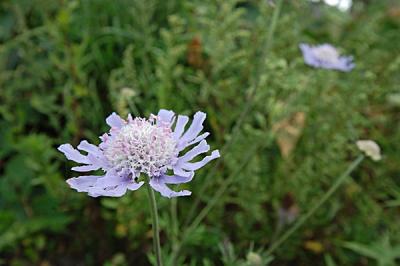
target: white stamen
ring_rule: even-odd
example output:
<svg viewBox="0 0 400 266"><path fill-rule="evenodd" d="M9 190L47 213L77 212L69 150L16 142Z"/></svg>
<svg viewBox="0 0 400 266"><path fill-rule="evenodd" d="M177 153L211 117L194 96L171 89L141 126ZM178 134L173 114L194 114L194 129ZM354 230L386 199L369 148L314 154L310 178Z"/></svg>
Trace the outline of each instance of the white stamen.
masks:
<svg viewBox="0 0 400 266"><path fill-rule="evenodd" d="M157 176L164 172L177 156L176 142L172 136L172 132L169 127L156 125L155 121L157 117L151 116L149 120L138 118L128 121L128 123L120 129L112 133L112 137L109 138L105 146L104 151L105 156L113 167L120 171L128 171L136 175L140 173L144 173L150 176Z"/></svg>
<svg viewBox="0 0 400 266"><path fill-rule="evenodd" d="M326 62L334 64L338 62L339 60L339 55L335 48L329 46L323 45L324 46L315 47L313 50L314 55L320 60Z"/></svg>

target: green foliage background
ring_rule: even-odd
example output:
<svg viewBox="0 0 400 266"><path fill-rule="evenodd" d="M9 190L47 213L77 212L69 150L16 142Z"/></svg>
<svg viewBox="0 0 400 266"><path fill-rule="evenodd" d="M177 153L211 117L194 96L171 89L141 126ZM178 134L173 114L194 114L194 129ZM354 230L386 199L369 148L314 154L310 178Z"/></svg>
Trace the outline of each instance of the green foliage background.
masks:
<svg viewBox="0 0 400 266"><path fill-rule="evenodd" d="M279 1L197 0L193 1L131 0L110 1L92 0L5 0L0 2L0 265L148 265L153 262L150 217L145 190L140 190L117 199L108 198L94 199L70 189L64 180L77 174L69 171L71 165L55 148L62 143L78 144L82 138L98 144L98 136L107 129L104 118L114 110L123 115L147 116L164 107L189 116L199 109L208 113L207 130L211 132L211 146L221 150L222 158L197 172L195 180L187 185L194 195L174 200L157 197L161 219L163 254L167 265L333 265L395 265L400 253L400 179L400 4L396 1L380 1L354 0L350 12L342 12L319 2L301 1L284 1L273 33L270 26ZM383 150L383 159L379 162L365 161L330 200L297 232L270 257L264 253L269 245L291 225L279 219L279 213L293 214L295 220L313 205L359 153L354 144L357 139L375 139ZM302 42L314 44L331 43L355 58L356 68L348 73L310 68L305 65L297 45ZM299 138L287 159L282 154L278 139L284 137L273 127L300 112L305 116L305 124L298 129ZM206 205L210 209L184 238L184 232ZM213 199L226 186L220 197Z"/></svg>

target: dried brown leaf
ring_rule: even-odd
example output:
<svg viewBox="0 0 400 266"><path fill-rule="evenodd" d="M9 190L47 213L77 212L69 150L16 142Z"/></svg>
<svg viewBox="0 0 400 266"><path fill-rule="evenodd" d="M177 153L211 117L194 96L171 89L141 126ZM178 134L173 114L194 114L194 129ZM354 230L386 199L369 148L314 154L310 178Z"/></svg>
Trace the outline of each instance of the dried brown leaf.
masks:
<svg viewBox="0 0 400 266"><path fill-rule="evenodd" d="M276 135L277 142L280 149L281 153L284 158L288 158L294 149L301 135L304 128L305 122L306 117L304 112L295 112L291 116L284 119L276 123L272 126L272 130Z"/></svg>

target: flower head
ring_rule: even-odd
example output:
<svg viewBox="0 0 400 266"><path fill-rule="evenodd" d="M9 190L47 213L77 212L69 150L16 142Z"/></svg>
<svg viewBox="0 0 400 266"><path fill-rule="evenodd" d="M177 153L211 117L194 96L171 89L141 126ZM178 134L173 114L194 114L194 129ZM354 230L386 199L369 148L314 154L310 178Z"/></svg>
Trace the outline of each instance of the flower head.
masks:
<svg viewBox="0 0 400 266"><path fill-rule="evenodd" d="M374 141L370 140L358 140L356 143L357 147L368 156L372 159L372 160L377 161L381 160L381 153L379 145Z"/></svg>
<svg viewBox="0 0 400 266"><path fill-rule="evenodd" d="M141 187L145 182L139 180L142 174L149 176L149 183L152 188L166 197L187 196L192 192L185 190L177 192L170 189L166 184L178 184L190 182L194 175L194 171L220 156L218 150L214 150L210 155L197 162L191 162L194 158L201 154L208 152L210 148L205 139L209 135L208 131L200 135L207 114L200 112L195 113L192 123L185 133L185 127L189 120L187 116L180 115L176 117L173 111L160 110L157 116L151 115L149 119L141 118L133 118L129 114L126 121L113 112L105 121L111 128L108 133L103 134L100 138L102 142L97 146L93 145L84 140L75 149L69 144L63 144L58 148L68 159L85 165L73 167L72 171L85 172L101 169L106 173L102 176L82 176L68 179L67 183L79 192L87 192L91 197L104 196L118 197L123 195L129 190L135 190ZM184 149L197 144L188 151L181 155ZM87 153L83 155L80 150Z"/></svg>
<svg viewBox="0 0 400 266"><path fill-rule="evenodd" d="M340 56L336 48L329 44L324 44L316 46L311 46L307 44L300 44L299 46L303 54L304 59L306 64L318 68L333 69L347 72L353 69L355 65L353 62L353 57L349 56Z"/></svg>

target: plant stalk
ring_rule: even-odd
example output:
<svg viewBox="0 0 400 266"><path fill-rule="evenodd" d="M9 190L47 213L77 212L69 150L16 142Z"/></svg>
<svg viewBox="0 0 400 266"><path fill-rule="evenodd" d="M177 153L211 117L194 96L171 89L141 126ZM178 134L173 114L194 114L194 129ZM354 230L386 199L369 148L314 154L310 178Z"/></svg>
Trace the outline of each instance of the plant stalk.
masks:
<svg viewBox="0 0 400 266"><path fill-rule="evenodd" d="M155 255L156 253L157 266L162 266L162 260L161 249L159 233L159 225L158 218L157 205L154 192L149 183L147 182L146 181L146 186L148 194L152 219L153 240L154 249Z"/></svg>

